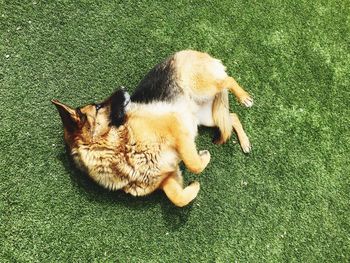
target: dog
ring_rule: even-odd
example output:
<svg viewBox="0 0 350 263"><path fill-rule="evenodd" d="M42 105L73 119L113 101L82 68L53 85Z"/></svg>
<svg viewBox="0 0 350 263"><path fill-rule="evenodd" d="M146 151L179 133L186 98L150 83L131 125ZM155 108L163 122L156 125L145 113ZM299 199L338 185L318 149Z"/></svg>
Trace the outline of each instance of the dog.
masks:
<svg viewBox="0 0 350 263"><path fill-rule="evenodd" d="M73 108L56 100L52 100L60 115L64 130L64 138L73 159L79 168L85 172L95 181L103 187L113 190L121 189L135 196L141 196L149 194L158 189L163 190L172 203L177 206L182 207L190 203L197 195L201 186L196 180L184 188L183 180L179 166L181 160L191 172L198 174L202 172L210 161L210 154L207 150L197 151L195 140L198 125L220 128L220 137L216 143L223 143L228 140L231 135L233 126L237 134L244 152L250 152L250 143L237 116L229 112L228 105L228 90L232 91L245 106L252 106L252 100L248 93L241 88L234 79L226 74L225 68L220 61L211 57L207 54L196 51L187 50L176 53L152 69L140 83L131 97L125 90L120 89L104 101L97 104L89 104L83 107Z"/></svg>

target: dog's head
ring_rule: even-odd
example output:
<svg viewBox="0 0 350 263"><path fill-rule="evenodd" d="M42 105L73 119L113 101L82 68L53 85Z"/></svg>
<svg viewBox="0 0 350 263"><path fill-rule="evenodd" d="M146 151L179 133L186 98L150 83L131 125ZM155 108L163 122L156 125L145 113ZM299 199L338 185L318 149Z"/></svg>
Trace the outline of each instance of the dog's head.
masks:
<svg viewBox="0 0 350 263"><path fill-rule="evenodd" d="M64 137L66 142L69 147L72 147L77 140L79 140L85 143L90 143L98 140L109 132L112 126L121 126L126 120L126 107L130 101L130 97L128 93L122 89L118 89L115 93L102 103L94 104L89 104L83 107L73 108L56 100L51 100L58 110L64 127Z"/></svg>

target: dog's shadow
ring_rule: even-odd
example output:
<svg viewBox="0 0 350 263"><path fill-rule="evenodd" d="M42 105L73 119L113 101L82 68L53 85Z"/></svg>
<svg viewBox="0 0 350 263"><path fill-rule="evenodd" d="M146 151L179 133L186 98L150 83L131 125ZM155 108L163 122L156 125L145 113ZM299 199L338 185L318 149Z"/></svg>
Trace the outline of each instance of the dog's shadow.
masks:
<svg viewBox="0 0 350 263"><path fill-rule="evenodd" d="M88 200L94 202L107 203L113 206L122 206L128 209L135 210L136 213L151 209L152 207L161 206L163 217L169 227L169 231L175 231L185 225L191 213L193 206L192 204L182 208L176 207L170 202L162 191L156 191L149 195L142 197L135 197L129 194L124 193L122 190L112 191L106 189L100 186L87 175L76 168L72 160L65 151L60 153L57 157L61 162L70 178L73 185L78 191L79 194L83 196Z"/></svg>

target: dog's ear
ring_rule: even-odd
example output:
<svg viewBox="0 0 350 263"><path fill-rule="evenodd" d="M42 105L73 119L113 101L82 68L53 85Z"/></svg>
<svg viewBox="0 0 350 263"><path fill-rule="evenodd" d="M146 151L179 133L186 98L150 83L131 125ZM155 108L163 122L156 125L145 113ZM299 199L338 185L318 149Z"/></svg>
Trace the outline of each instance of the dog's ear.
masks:
<svg viewBox="0 0 350 263"><path fill-rule="evenodd" d="M62 103L57 100L51 100L51 101L56 107L60 115L64 128L65 129L69 132L72 132L78 128L79 117L75 109L72 108Z"/></svg>
<svg viewBox="0 0 350 263"><path fill-rule="evenodd" d="M111 125L117 126L117 127L125 123L126 119L126 113L125 109L127 105L130 101L130 96L128 92L127 92L123 89L119 89L107 100L110 105L110 117Z"/></svg>

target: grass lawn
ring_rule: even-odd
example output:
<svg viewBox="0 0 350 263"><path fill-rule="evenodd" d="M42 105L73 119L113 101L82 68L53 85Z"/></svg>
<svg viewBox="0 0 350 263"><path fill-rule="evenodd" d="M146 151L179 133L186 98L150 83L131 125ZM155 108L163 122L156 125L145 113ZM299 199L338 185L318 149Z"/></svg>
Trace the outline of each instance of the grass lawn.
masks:
<svg viewBox="0 0 350 263"><path fill-rule="evenodd" d="M0 0L0 235L0 262L350 262L350 155L350 0L284 1L280 0L258 1L168 1L53 1L14 1ZM172 53L189 48L204 51L222 60L233 77L254 96L255 104L251 109L242 108L230 94L231 109L239 115L253 145L252 154L244 155L233 137L229 143L219 147L211 143L213 132L209 129L200 129L197 149L208 149L212 156L211 162L202 174L197 176L185 171L186 183L197 178L201 183L201 190L197 199L186 208L175 208L161 191L140 199L118 192L109 192L99 187L74 168L64 148L62 125L55 107L49 102L53 97L74 106L104 99L119 86L124 85L131 92L148 70Z"/></svg>

